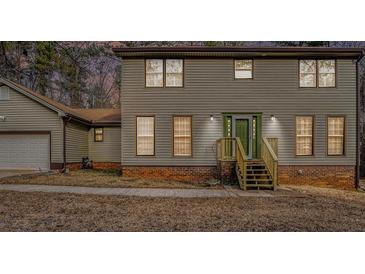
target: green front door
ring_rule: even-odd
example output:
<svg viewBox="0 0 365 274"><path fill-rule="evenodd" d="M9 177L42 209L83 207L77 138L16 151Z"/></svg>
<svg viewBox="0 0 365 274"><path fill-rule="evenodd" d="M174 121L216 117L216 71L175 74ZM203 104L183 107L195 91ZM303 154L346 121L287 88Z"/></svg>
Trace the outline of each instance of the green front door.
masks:
<svg viewBox="0 0 365 274"><path fill-rule="evenodd" d="M235 132L236 138L237 136L240 140L247 155L250 155L250 145L249 138L250 134L249 125L249 119L242 119L240 118L235 120Z"/></svg>

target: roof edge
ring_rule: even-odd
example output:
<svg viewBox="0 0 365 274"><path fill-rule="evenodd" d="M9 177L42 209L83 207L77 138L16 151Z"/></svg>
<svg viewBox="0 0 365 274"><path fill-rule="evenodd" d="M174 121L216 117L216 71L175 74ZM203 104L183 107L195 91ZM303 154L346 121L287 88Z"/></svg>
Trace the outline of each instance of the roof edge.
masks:
<svg viewBox="0 0 365 274"><path fill-rule="evenodd" d="M365 53L365 48L340 48L318 47L248 47L244 48L240 47L129 47L131 48L123 47L122 47L112 49L115 54L122 57L140 57L148 55L153 55L174 54L188 56L223 56L228 57L229 55L233 56L238 55L236 56L245 55L250 56L277 57L288 56L292 57L299 56L331 56L351 58L357 58Z"/></svg>
<svg viewBox="0 0 365 274"><path fill-rule="evenodd" d="M24 88L20 87L20 85L8 80L1 77L0 78L0 82L8 86L26 96L37 102L50 109L56 112L61 116L65 116L66 112L58 107L54 105L49 103L40 97L33 94L27 91L26 88Z"/></svg>

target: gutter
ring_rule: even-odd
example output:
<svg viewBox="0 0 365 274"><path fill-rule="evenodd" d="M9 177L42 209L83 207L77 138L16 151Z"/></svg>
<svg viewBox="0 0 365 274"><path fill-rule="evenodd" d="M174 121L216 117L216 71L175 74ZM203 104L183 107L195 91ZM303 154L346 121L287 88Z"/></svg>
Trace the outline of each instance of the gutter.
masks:
<svg viewBox="0 0 365 274"><path fill-rule="evenodd" d="M360 74L360 64L359 64L363 57L364 57L365 51L362 51L361 55L357 58L356 63L356 90L357 88L356 97L356 174L355 185L356 189L359 189L360 185L360 151L361 147L360 146L361 141L360 126L361 120L360 122L361 108L361 92L360 77L359 72Z"/></svg>

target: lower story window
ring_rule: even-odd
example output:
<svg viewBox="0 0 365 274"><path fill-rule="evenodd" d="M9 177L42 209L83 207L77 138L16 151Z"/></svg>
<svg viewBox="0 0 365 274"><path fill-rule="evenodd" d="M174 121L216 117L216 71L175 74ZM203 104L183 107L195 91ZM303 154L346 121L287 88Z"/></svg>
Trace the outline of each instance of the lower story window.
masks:
<svg viewBox="0 0 365 274"><path fill-rule="evenodd" d="M191 156L192 154L192 117L190 116L175 116L173 119L173 142L174 146L173 153L174 156Z"/></svg>
<svg viewBox="0 0 365 274"><path fill-rule="evenodd" d="M136 125L137 143L137 155L140 156L150 156L154 155L154 117L152 116L148 117L146 116L141 116L137 117Z"/></svg>
<svg viewBox="0 0 365 274"><path fill-rule="evenodd" d="M103 128L95 128L94 131L94 141L97 142L103 142Z"/></svg>
<svg viewBox="0 0 365 274"><path fill-rule="evenodd" d="M313 155L313 117L311 116L297 116L296 119L296 155L299 156L309 156Z"/></svg>
<svg viewBox="0 0 365 274"><path fill-rule="evenodd" d="M345 118L343 117L328 117L327 126L327 131L328 135L327 146L328 155L344 155L344 132Z"/></svg>

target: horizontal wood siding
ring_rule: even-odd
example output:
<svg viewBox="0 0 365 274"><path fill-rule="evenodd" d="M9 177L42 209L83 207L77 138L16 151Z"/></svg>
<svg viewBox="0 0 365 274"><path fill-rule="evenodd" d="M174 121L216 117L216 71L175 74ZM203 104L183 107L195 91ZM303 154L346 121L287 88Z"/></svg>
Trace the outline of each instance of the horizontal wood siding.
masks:
<svg viewBox="0 0 365 274"><path fill-rule="evenodd" d="M96 162L112 162L119 163L121 159L121 131L120 127L104 127L104 138L103 142L94 142L94 128L89 129L89 158Z"/></svg>
<svg viewBox="0 0 365 274"><path fill-rule="evenodd" d="M184 88L144 88L144 58L124 58L122 74L122 165L215 165L215 140L223 136L223 127L222 112L229 112L262 113L262 130L263 136L279 138L279 164L284 165L297 164L295 165L308 164L329 165L333 164L350 165L355 165L356 145L356 74L355 63L351 60L339 59L337 63L337 88L298 88L298 59L254 59L254 80L234 80L233 59L228 58L214 59L203 58L185 59L185 73ZM193 156L184 158L172 156L172 115L193 115ZM156 115L156 155L152 157L144 157L136 156L135 149L135 119L136 115ZM326 156L326 115L346 115L346 155L342 157ZM315 115L314 152L314 157L295 157L295 115ZM270 118L274 114L277 119L274 123ZM214 121L210 122L209 115L214 115Z"/></svg>
<svg viewBox="0 0 365 274"><path fill-rule="evenodd" d="M58 117L57 113L49 109L16 91L10 88L9 100L0 101L0 116L6 116L6 122L0 121L0 131L51 131L51 163L63 163L63 123L62 118Z"/></svg>
<svg viewBox="0 0 365 274"><path fill-rule="evenodd" d="M82 158L88 156L88 133L89 129L86 126L70 122L68 122L66 126L66 159L67 163L78 163L82 162Z"/></svg>

